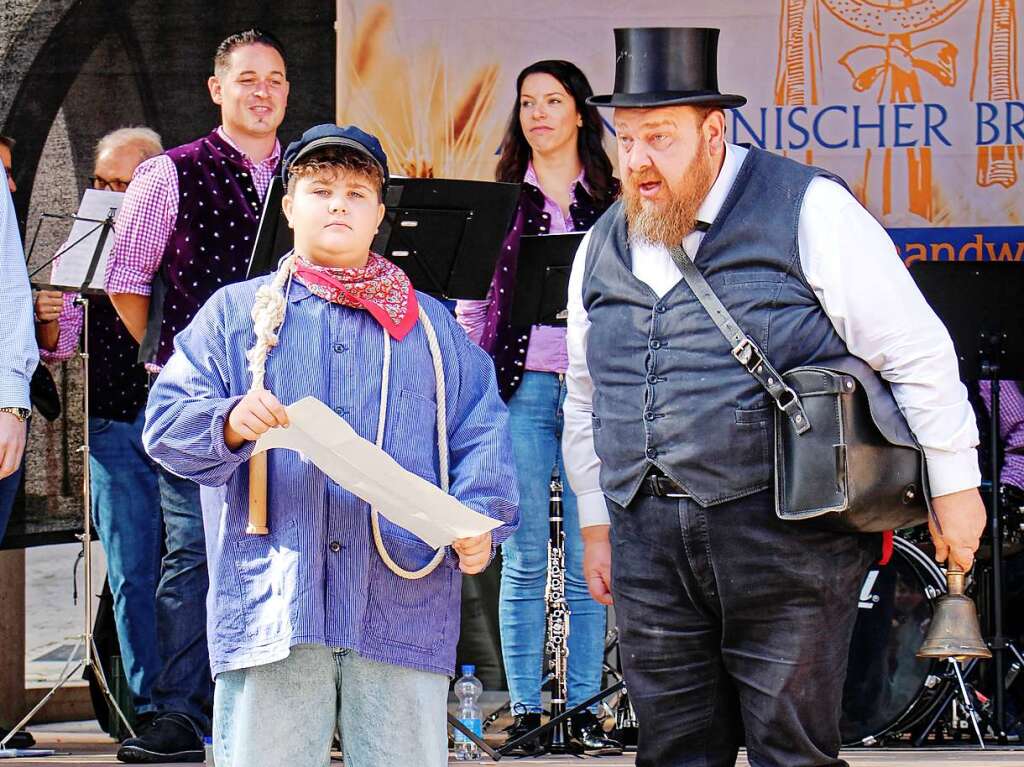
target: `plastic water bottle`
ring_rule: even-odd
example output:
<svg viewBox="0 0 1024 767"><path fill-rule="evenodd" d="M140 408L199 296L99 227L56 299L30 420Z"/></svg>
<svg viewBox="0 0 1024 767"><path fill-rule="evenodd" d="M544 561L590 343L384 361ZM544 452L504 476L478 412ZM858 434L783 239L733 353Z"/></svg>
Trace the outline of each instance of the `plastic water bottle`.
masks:
<svg viewBox="0 0 1024 767"><path fill-rule="evenodd" d="M459 701L458 720L477 736L482 738L482 717L479 701L483 691L483 685L475 676L475 665L463 665L462 670L463 676L455 682L454 691ZM480 751L477 745L456 728L454 733L455 753L455 759L461 761L474 760L480 758Z"/></svg>
<svg viewBox="0 0 1024 767"><path fill-rule="evenodd" d="M205 767L215 767L215 759L212 738L211 736L204 736L204 746L205 756L204 763Z"/></svg>

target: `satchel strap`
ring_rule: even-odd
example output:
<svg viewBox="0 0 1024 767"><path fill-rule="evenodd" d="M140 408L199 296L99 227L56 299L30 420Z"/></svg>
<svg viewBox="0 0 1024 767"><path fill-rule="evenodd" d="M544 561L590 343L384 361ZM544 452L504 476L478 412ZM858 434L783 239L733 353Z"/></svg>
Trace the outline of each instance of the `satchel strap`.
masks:
<svg viewBox="0 0 1024 767"><path fill-rule="evenodd" d="M782 377L766 357L754 340L739 327L682 246L669 249L670 254L692 292L730 345L733 356L753 378L757 380L773 400L778 408L789 417L796 432L801 435L810 429L808 417L796 392L784 383Z"/></svg>

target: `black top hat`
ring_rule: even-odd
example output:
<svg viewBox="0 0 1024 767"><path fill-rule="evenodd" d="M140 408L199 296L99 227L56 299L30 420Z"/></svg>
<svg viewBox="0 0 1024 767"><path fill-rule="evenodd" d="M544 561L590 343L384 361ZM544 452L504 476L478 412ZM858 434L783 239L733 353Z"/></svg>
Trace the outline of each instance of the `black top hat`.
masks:
<svg viewBox="0 0 1024 767"><path fill-rule="evenodd" d="M725 95L719 92L717 74L717 47L719 30L711 28L618 28L614 30L616 49L616 70L613 94L593 96L586 103L597 106L639 108L681 105L738 107L746 104L746 98L738 95Z"/></svg>

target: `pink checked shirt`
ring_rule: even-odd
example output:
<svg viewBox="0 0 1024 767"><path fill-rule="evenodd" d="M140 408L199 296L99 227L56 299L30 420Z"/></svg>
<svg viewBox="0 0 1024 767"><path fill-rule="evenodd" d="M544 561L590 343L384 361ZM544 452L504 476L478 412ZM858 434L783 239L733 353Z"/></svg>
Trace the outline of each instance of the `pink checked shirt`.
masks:
<svg viewBox="0 0 1024 767"><path fill-rule="evenodd" d="M69 359L74 353L78 347L82 328L83 309L75 304L78 293L64 293L62 309L58 319L59 327L58 344L52 352L40 347L40 357L46 363L51 364Z"/></svg>
<svg viewBox="0 0 1024 767"><path fill-rule="evenodd" d="M538 325L533 327L527 352L525 367L529 371L565 373L568 366L568 359L566 343L566 331L564 327ZM480 300L458 300L456 306L457 319L472 341L479 344L484 328L491 297ZM544 212L550 216L550 233L554 234L574 231L573 220L565 216L558 203L545 195ZM528 165L523 181L540 189L539 181L531 161ZM586 184L583 171L570 186L570 200L575 203L575 191L577 183Z"/></svg>
<svg viewBox="0 0 1024 767"><path fill-rule="evenodd" d="M118 230L114 246L106 265L105 286L108 293L125 293L150 296L152 281L161 264L161 260L176 223L179 201L177 172L172 160L167 155L160 155L144 162L136 169L118 215ZM247 161L256 189L261 199L265 197L281 153L280 143L275 141L275 147L270 156L258 164ZM243 155L242 151L220 126L217 131L220 137Z"/></svg>

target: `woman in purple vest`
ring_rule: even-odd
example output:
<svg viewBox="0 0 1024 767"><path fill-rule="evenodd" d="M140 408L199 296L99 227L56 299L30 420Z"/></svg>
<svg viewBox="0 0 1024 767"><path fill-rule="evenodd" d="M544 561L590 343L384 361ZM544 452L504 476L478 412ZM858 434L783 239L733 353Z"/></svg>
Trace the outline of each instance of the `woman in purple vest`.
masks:
<svg viewBox="0 0 1024 767"><path fill-rule="evenodd" d="M604 128L596 109L584 103L593 91L584 74L571 62L552 60L531 64L517 76L517 97L502 144L496 180L523 184L517 212L500 254L487 299L457 302L456 315L470 337L494 358L500 392L508 405L521 499L520 528L504 543L499 615L503 656L515 720L508 733L511 741L540 724L547 568L549 485L554 467L564 477L560 442L567 356L564 326L514 326L511 316L520 236L587 230L616 198L619 186L602 144ZM566 482L564 496L566 567L566 594L570 607L568 706L577 705L599 692L604 649L605 609L590 598L582 571L583 548L579 530L576 498ZM622 747L605 736L592 710L570 719L571 748L590 753L619 753ZM515 755L536 755L546 751L544 742L534 738L515 751Z"/></svg>

